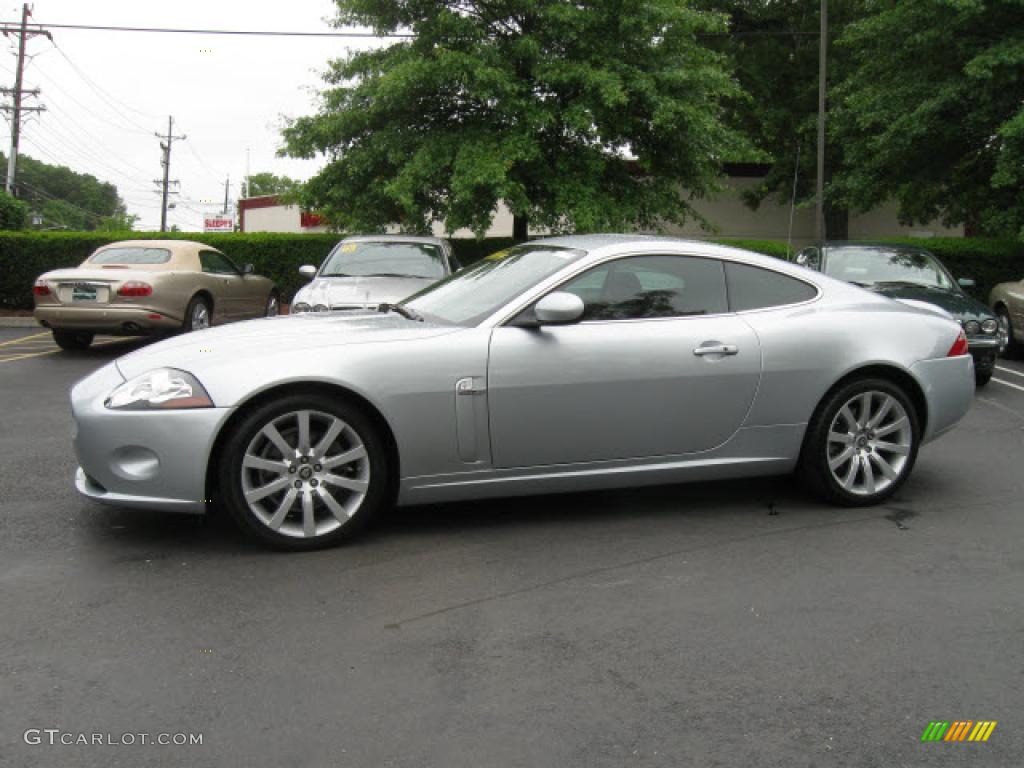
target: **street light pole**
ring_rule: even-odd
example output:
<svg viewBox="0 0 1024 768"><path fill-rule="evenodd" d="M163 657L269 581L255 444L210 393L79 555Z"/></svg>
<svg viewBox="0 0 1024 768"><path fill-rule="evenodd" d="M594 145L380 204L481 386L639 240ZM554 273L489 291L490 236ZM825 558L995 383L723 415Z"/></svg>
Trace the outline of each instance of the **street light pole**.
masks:
<svg viewBox="0 0 1024 768"><path fill-rule="evenodd" d="M821 0L820 7L819 81L818 94L817 164L815 230L815 239L819 246L824 242L826 235L824 213L825 136L826 112L826 67L828 43L828 29L827 0Z"/></svg>

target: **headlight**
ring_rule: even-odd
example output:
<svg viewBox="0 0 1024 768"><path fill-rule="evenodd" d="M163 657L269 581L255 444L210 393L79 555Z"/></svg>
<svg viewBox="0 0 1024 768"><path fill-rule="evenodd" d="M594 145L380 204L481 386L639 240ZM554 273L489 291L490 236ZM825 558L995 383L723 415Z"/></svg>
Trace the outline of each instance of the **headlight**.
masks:
<svg viewBox="0 0 1024 768"><path fill-rule="evenodd" d="M201 384L190 374L184 371L170 368L158 368L133 378L117 387L107 398L104 404L107 408L122 410L152 410L185 409L213 407L213 402Z"/></svg>
<svg viewBox="0 0 1024 768"><path fill-rule="evenodd" d="M977 321L973 320L969 320L964 323L963 328L967 335L974 335L978 334L981 330L981 324Z"/></svg>
<svg viewBox="0 0 1024 768"><path fill-rule="evenodd" d="M311 311L311 307L308 303L304 302L299 302L292 305L291 309L291 313L295 314L304 313Z"/></svg>
<svg viewBox="0 0 1024 768"><path fill-rule="evenodd" d="M995 334L998 329L998 322L994 319L990 318L985 320L981 324L981 328L984 333L989 334Z"/></svg>
<svg viewBox="0 0 1024 768"><path fill-rule="evenodd" d="M323 304L318 304L313 307L313 312L327 312L329 308Z"/></svg>

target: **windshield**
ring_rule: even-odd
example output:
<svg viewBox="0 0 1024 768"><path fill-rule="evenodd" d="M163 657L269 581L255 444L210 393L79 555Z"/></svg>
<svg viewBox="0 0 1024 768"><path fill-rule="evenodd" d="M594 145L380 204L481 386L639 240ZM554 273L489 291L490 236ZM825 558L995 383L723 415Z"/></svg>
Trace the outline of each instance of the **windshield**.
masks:
<svg viewBox="0 0 1024 768"><path fill-rule="evenodd" d="M93 264L134 265L167 263L170 259L171 255L169 250L161 248L139 247L119 247L117 248L108 248L98 251L90 257L89 262Z"/></svg>
<svg viewBox="0 0 1024 768"><path fill-rule="evenodd" d="M830 276L862 286L870 286L891 283L902 283L951 289L955 285L944 268L930 253L920 251L871 247L844 248L828 249L825 273Z"/></svg>
<svg viewBox="0 0 1024 768"><path fill-rule="evenodd" d="M439 279L445 276L444 259L440 248L436 245L423 243L365 241L361 242L343 242L334 249L321 269L319 277L364 276L410 277L420 278Z"/></svg>
<svg viewBox="0 0 1024 768"><path fill-rule="evenodd" d="M468 326L477 324L526 290L585 255L585 251L542 245L523 245L497 252L412 296L402 303L425 315L455 324Z"/></svg>

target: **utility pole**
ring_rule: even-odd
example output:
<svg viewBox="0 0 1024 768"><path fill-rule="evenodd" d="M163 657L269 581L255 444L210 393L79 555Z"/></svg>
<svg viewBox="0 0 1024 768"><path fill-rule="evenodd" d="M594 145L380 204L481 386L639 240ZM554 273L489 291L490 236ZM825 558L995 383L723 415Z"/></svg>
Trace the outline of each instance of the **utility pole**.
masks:
<svg viewBox="0 0 1024 768"><path fill-rule="evenodd" d="M162 139L160 146L163 153L161 161L163 168L163 180L153 182L161 185L162 193L161 219L160 232L167 232L167 218L169 187L171 183L178 184L178 180L170 181L169 174L171 151L173 142L177 140L184 140L188 137L184 135L177 136L173 135L173 117L169 115L167 135L155 134L158 138Z"/></svg>
<svg viewBox="0 0 1024 768"><path fill-rule="evenodd" d="M1 29L5 36L12 33L18 35L18 51L14 89L0 89L0 93L12 96L12 105L0 105L0 110L12 113L11 129L11 139L5 187L7 194L14 194L21 125L22 112L39 112L45 110L44 106L22 107L22 95L38 95L38 89L23 90L23 74L25 58L25 48L27 40L35 36L44 35L52 41L52 36L40 27L32 30L28 29L28 22L31 12L29 5L24 2L20 26L16 28L5 26Z"/></svg>
<svg viewBox="0 0 1024 768"><path fill-rule="evenodd" d="M819 81L818 94L817 160L816 199L815 226L815 238L819 247L823 244L826 236L825 228L824 207L825 140L826 108L826 68L828 44L828 29L827 0L821 0L820 7Z"/></svg>
<svg viewBox="0 0 1024 768"><path fill-rule="evenodd" d="M226 216L228 212L229 202L230 178L229 173L226 178L225 184L224 195L224 202L223 206L222 215Z"/></svg>

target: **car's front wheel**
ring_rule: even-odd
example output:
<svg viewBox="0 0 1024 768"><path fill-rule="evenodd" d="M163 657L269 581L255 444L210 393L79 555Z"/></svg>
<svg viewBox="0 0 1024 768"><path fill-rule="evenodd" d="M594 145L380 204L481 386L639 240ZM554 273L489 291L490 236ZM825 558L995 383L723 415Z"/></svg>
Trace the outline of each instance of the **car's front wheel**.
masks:
<svg viewBox="0 0 1024 768"><path fill-rule="evenodd" d="M907 479L915 462L920 438L917 414L905 391L892 381L871 378L853 381L839 388L822 403L809 425L801 458L801 472L812 487L829 500L845 506L866 506L879 503L892 495Z"/></svg>
<svg viewBox="0 0 1024 768"><path fill-rule="evenodd" d="M996 309L1001 344L1003 348L1002 352L1005 357L1012 358L1018 356L1021 350L1021 343L1016 339L1010 318L1009 312L1004 306L1000 306Z"/></svg>
<svg viewBox="0 0 1024 768"><path fill-rule="evenodd" d="M94 338L94 334L87 332L60 330L53 330L52 333L55 343L64 350L71 351L77 351L87 349L91 344Z"/></svg>
<svg viewBox="0 0 1024 768"><path fill-rule="evenodd" d="M220 489L229 513L244 530L275 547L290 550L312 550L336 544L360 531L389 500L390 467L385 446L376 426L358 407L332 397L311 393L284 397L258 406L243 419L228 438L219 475Z"/></svg>

